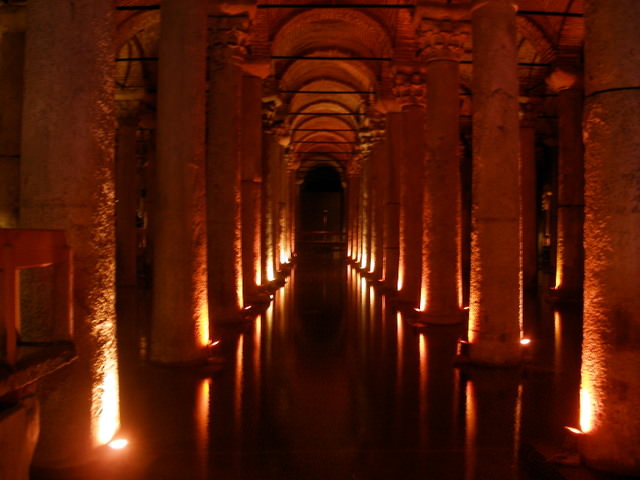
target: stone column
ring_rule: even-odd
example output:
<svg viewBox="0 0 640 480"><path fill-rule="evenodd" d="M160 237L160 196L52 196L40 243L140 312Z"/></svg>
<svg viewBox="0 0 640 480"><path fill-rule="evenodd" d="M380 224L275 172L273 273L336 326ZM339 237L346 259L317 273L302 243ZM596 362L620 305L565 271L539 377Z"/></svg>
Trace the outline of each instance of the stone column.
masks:
<svg viewBox="0 0 640 480"><path fill-rule="evenodd" d="M631 476L640 476L640 417L637 413L640 385L640 300L636 279L640 276L640 250L638 240L640 228L640 201L638 182L640 175L640 124L637 119L640 108L640 87L637 74L640 69L640 40L636 22L640 15L640 3L633 0L586 0L585 5L585 92L586 96L584 121L585 157L585 204L584 245L585 249L584 314L581 392L581 428L586 434L580 437L579 448L585 463L594 468Z"/></svg>
<svg viewBox="0 0 640 480"><path fill-rule="evenodd" d="M209 338L206 311L206 220L204 196L204 113L206 82L206 49L207 43L206 0L171 0L163 4L162 13L163 28L160 39L159 62L157 157L155 175L156 204L152 219L154 223L153 262L153 295L151 341L151 360L163 363L185 363L195 361L202 357ZM190 68L183 68L186 59Z"/></svg>
<svg viewBox="0 0 640 480"><path fill-rule="evenodd" d="M240 138L239 134L242 128L241 91L243 73L239 65L246 52L243 44L248 24L248 17L244 15L213 17L211 27L208 113L207 166L206 183L207 187L208 273L209 311L214 323L223 323L241 319L239 312L244 305L243 294L240 197L241 198Z"/></svg>
<svg viewBox="0 0 640 480"><path fill-rule="evenodd" d="M384 257L383 274L385 289L395 291L398 287L398 272L400 251L399 246L400 213L399 182L399 176L398 159L403 156L402 116L401 111L390 111L387 115L386 165L387 176L383 191L385 192L384 218Z"/></svg>
<svg viewBox="0 0 640 480"><path fill-rule="evenodd" d="M468 34L461 23L448 20L435 21L430 19L421 19L418 35L421 48L420 56L426 65L427 96L426 125L426 152L424 176L422 251L421 321L442 324L462 322L461 261L461 209L459 153L460 134L459 115L459 60Z"/></svg>
<svg viewBox="0 0 640 480"><path fill-rule="evenodd" d="M242 173L241 196L242 236L242 257L244 297L247 303L259 302L259 288L263 281L261 232L262 226L261 204L262 178L261 164L262 146L262 81L259 77L251 76L244 76L242 86L242 108L241 153Z"/></svg>
<svg viewBox="0 0 640 480"><path fill-rule="evenodd" d="M472 4L473 67L473 177L471 278L469 340L471 344L470 357L473 362L501 365L520 362L520 243L519 220L520 216L518 94L516 36L516 5L510 0L474 0Z"/></svg>
<svg viewBox="0 0 640 480"><path fill-rule="evenodd" d="M115 118L112 38L113 34L113 3L108 0L78 0L72 3L35 0L28 3L28 29L25 57L20 176L20 228L63 229L74 256L74 342L79 357L74 363L42 380L38 386L41 403L41 430L34 465L41 467L63 467L88 461L94 448L109 441L119 428L118 379L115 321L115 199L113 171Z"/></svg>
<svg viewBox="0 0 640 480"><path fill-rule="evenodd" d="M537 203L535 141L535 132L536 106L527 98L520 106L520 172L521 194L521 225L522 247L521 270L523 291L535 292L537 287Z"/></svg>
<svg viewBox="0 0 640 480"><path fill-rule="evenodd" d="M263 282L272 282L275 278L277 253L275 247L275 240L274 236L275 226L275 215L274 200L275 196L274 187L274 180L276 164L280 159L280 147L277 141L272 115L267 101L263 110L263 127L262 156L262 241L263 262L262 264L263 278Z"/></svg>
<svg viewBox="0 0 640 480"><path fill-rule="evenodd" d="M359 213L361 182L361 174L362 166L360 161L360 157L356 155L351 160L347 168L347 176L348 182L347 191L348 195L347 232L351 261L358 262L359 226Z"/></svg>
<svg viewBox="0 0 640 480"><path fill-rule="evenodd" d="M296 243L296 236L298 220L299 194L299 183L297 178L297 174L300 164L300 162L297 158L296 161L287 163L287 180L288 202L287 209L288 213L287 252L288 259L292 259L295 255Z"/></svg>
<svg viewBox="0 0 640 480"><path fill-rule="evenodd" d="M25 40L23 15L17 12L9 14L14 21L10 23L11 19L1 18L0 35L0 103L2 110L0 117L0 228L16 228L18 221L20 176L19 172L20 154L20 134L22 110L24 57Z"/></svg>
<svg viewBox="0 0 640 480"><path fill-rule="evenodd" d="M557 224L556 255L556 281L551 293L553 298L560 301L568 301L581 302L582 296L584 258L583 245L584 197L584 158L582 138L582 116L584 94L581 75L578 71L578 66L572 67L563 66L555 69L546 82L558 95L558 140L559 144L558 161Z"/></svg>
<svg viewBox="0 0 640 480"><path fill-rule="evenodd" d="M387 169L386 156L387 146L382 142L377 144L374 156L375 178L372 195L373 201L372 205L373 213L373 227L372 231L373 237L372 257L374 262L370 267L370 271L373 278L377 280L381 279L383 274L384 242L384 216L385 198L384 185L388 174Z"/></svg>
<svg viewBox="0 0 640 480"><path fill-rule="evenodd" d="M394 91L397 100L402 106L403 140L404 148L402 157L397 159L400 178L400 191L399 276L398 280L399 300L414 307L418 307L420 298L421 280L423 181L424 173L425 131L424 87L425 83L424 70L415 65L397 66Z"/></svg>
<svg viewBox="0 0 640 480"><path fill-rule="evenodd" d="M137 179L137 136L139 101L121 101L116 103L118 122L116 141L115 175L116 189L116 280L118 286L135 286L137 282L137 213L139 190Z"/></svg>

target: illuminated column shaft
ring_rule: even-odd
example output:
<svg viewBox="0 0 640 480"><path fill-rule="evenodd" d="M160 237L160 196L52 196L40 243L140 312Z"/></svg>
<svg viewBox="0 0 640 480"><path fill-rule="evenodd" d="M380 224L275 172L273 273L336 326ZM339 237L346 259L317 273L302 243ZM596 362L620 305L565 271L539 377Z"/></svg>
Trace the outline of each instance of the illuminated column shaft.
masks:
<svg viewBox="0 0 640 480"><path fill-rule="evenodd" d="M640 3L633 0L608 1L604 0L588 0L585 4L585 145L585 275L582 374L581 425L586 434L580 438L580 450L586 465L625 475L640 475L640 416L636 413L640 393L640 298L635 280L640 274L640 266L637 233L640 226L640 200L637 181L640 170L640 123L636 120L640 106L640 92L637 73L640 68L640 54L637 21L640 16Z"/></svg>
<svg viewBox="0 0 640 480"><path fill-rule="evenodd" d="M262 139L262 80L254 76L244 76L242 86L242 129L241 133L242 177L241 207L242 211L242 257L244 296L249 303L258 300L259 287L262 282L261 259L262 254L261 235L261 205L262 173L261 169Z"/></svg>
<svg viewBox="0 0 640 480"><path fill-rule="evenodd" d="M384 190L387 172L386 155L387 149L385 143L379 143L375 150L373 159L374 161L375 177L372 194L373 225L372 234L372 260L374 263L369 267L375 279L382 279L382 272L384 249L384 217L385 195Z"/></svg>
<svg viewBox="0 0 640 480"><path fill-rule="evenodd" d="M559 144L558 169L556 275L555 292L560 299L580 301L582 297L584 255L583 250L584 184L584 161L582 137L583 91L580 75L557 69L548 79L548 85L558 93L558 140Z"/></svg>
<svg viewBox="0 0 640 480"><path fill-rule="evenodd" d="M151 339L151 360L164 363L189 362L201 356L206 334L201 332L201 317L206 306L206 221L204 191L204 119L206 59L206 21L201 19L206 13L206 2L195 0L187 2L172 0L163 5L162 13L163 23L160 45L158 101L158 125L156 175L156 204L152 219L154 223L152 330ZM189 59L190 69L183 68L184 59Z"/></svg>
<svg viewBox="0 0 640 480"><path fill-rule="evenodd" d="M41 424L39 444L34 464L41 467L56 467L82 463L88 459L92 450L118 427L118 404L104 404L105 395L114 395L117 401L117 357L115 331L115 200L113 172L115 119L114 110L113 52L110 44L113 33L112 2L105 0L79 0L72 3L35 0L28 3L28 31L26 47L23 123L21 151L21 194L20 228L63 229L74 256L74 341L78 356L75 362L40 382L38 390L42 393ZM109 431L98 429L97 415L99 411L113 414ZM103 391L101 387L108 376L116 390Z"/></svg>
<svg viewBox="0 0 640 480"><path fill-rule="evenodd" d="M363 163L363 171L361 179L361 191L360 196L361 202L361 206L359 214L360 225L359 230L359 266L367 270L370 256L370 252L371 236L370 232L371 224L371 177L372 175L370 159L370 151L366 159Z"/></svg>
<svg viewBox="0 0 640 480"><path fill-rule="evenodd" d="M247 29L248 19L244 16L232 17L216 17L211 26L208 114L207 162L206 177L207 200L208 278L209 310L213 323L223 323L240 319L239 312L243 305L241 200L241 162L240 132L242 128L241 93L243 73L238 64L245 52L241 44L243 33Z"/></svg>
<svg viewBox="0 0 640 480"><path fill-rule="evenodd" d="M348 240L350 245L351 255L351 259L355 261L358 257L358 240L359 230L358 226L359 222L359 201L361 185L360 178L359 164L354 166L352 163L352 167L348 173L348 201L349 205L348 214L349 236Z"/></svg>
<svg viewBox="0 0 640 480"><path fill-rule="evenodd" d="M297 210L299 204L297 176L297 170L298 166L293 166L288 165L287 173L289 197L288 210L289 214L288 235L289 240L287 254L290 258L294 254L296 247L296 236L298 215Z"/></svg>
<svg viewBox="0 0 640 480"><path fill-rule="evenodd" d="M521 203L522 257L522 286L525 291L535 291L537 284L537 213L536 202L537 198L536 179L535 136L535 114L532 110L532 104L521 104L522 114L520 125L520 142L521 148L520 157Z"/></svg>
<svg viewBox="0 0 640 480"><path fill-rule="evenodd" d="M400 160L401 190L400 221L400 247L401 283L400 296L401 300L417 307L420 300L421 278L423 181L423 170L425 146L424 136L425 109L418 105L412 105L403 108L404 154Z"/></svg>
<svg viewBox="0 0 640 480"><path fill-rule="evenodd" d="M387 176L383 190L385 194L384 217L384 279L385 287L393 290L397 289L398 281L399 251L399 229L400 215L398 159L403 156L402 117L402 112L388 112L387 117L387 146L385 159Z"/></svg>
<svg viewBox="0 0 640 480"><path fill-rule="evenodd" d="M267 280L271 281L275 279L277 253L275 249L274 226L275 222L274 201L274 163L280 159L280 147L270 125L265 125L265 131L263 135L262 182L262 217L263 281Z"/></svg>
<svg viewBox="0 0 640 480"><path fill-rule="evenodd" d="M471 357L476 363L507 364L519 361L520 355L520 246L519 223L520 212L518 94L515 5L509 0L475 0L472 9L473 61L473 147L472 250L469 337L472 343Z"/></svg>
<svg viewBox="0 0 640 480"><path fill-rule="evenodd" d="M118 102L118 118L116 159L116 245L117 285L122 286L135 286L137 281L137 234L136 219L138 195L137 177L136 138L138 119L137 111L139 102Z"/></svg>
<svg viewBox="0 0 640 480"><path fill-rule="evenodd" d="M0 228L15 228L18 221L19 193L19 176L20 136L23 84L23 59L25 44L25 33L20 31L13 31L13 26L17 30L20 25L4 25L0 30L0 105L2 105L2 117L0 121Z"/></svg>
<svg viewBox="0 0 640 480"><path fill-rule="evenodd" d="M419 37L424 46L421 56L427 64L426 77L427 86L426 133L426 151L424 181L422 257L422 279L421 306L423 321L435 323L456 323L461 321L460 221L461 217L460 172L458 153L459 149L459 59L466 34L459 30L459 25L448 21L436 22L423 18L420 27Z"/></svg>

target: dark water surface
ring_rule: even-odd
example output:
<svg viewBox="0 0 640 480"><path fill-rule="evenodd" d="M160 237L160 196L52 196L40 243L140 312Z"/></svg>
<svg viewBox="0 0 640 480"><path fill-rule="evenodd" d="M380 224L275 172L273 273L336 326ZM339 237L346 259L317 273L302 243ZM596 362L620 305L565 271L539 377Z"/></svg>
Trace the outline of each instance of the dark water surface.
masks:
<svg viewBox="0 0 640 480"><path fill-rule="evenodd" d="M158 367L147 362L148 292L139 290L119 291L119 324L122 426L130 445L126 450L109 453L82 478L135 480L276 479L425 479L496 480L545 478L527 463L529 445L566 445L565 425L577 424L580 348L580 315L570 311L553 313L543 302L529 302L525 319L526 332L533 338L530 363L522 370L455 368L459 327L411 328L387 300L344 262L343 252L303 249L285 287L276 292L268 310L242 328L228 328L218 332L226 362L219 372L197 369Z"/></svg>

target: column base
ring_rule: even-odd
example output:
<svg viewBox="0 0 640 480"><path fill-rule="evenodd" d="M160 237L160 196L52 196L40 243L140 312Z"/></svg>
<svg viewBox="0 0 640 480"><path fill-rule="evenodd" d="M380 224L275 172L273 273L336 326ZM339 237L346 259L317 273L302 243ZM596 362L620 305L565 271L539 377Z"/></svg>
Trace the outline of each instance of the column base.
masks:
<svg viewBox="0 0 640 480"><path fill-rule="evenodd" d="M521 366L526 355L525 348L517 342L507 342L495 340L484 339L473 343L461 340L459 344L458 355L456 363L460 365L471 365L491 367L517 367Z"/></svg>
<svg viewBox="0 0 640 480"><path fill-rule="evenodd" d="M418 318L415 324L419 326L432 325L457 325L463 323L467 317L467 312L463 310L446 313L438 313L426 311L424 312L418 312Z"/></svg>

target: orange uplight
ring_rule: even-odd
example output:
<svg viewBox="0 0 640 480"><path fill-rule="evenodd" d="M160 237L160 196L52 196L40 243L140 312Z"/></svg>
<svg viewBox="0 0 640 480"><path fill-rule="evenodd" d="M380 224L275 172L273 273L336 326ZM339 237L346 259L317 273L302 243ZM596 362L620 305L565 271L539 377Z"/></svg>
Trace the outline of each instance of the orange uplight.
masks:
<svg viewBox="0 0 640 480"><path fill-rule="evenodd" d="M591 389L583 385L580 391L580 429L582 433L587 433L592 430L593 426L594 406L593 404L594 402L592 394Z"/></svg>
<svg viewBox="0 0 640 480"><path fill-rule="evenodd" d="M530 345L531 341L531 339L527 338L523 338L520 340L520 344L524 346Z"/></svg>
<svg viewBox="0 0 640 480"><path fill-rule="evenodd" d="M122 438L118 438L109 442L108 445L111 449L118 450L119 450L123 449L127 447L129 443L127 439Z"/></svg>
<svg viewBox="0 0 640 480"><path fill-rule="evenodd" d="M201 302L199 310L199 316L196 325L198 340L200 346L210 346L210 341L209 318L208 303L205 297L205 301Z"/></svg>
<svg viewBox="0 0 640 480"><path fill-rule="evenodd" d="M102 382L94 386L93 393L92 409L94 413L94 437L97 445L104 445L113 440L116 433L120 427L120 411L117 361L115 351L113 354L106 359L103 365L103 375Z"/></svg>
<svg viewBox="0 0 640 480"><path fill-rule="evenodd" d="M571 433L577 435L581 435L585 433L581 430L577 428L569 426L565 426L564 429Z"/></svg>

